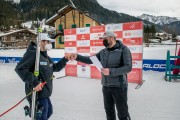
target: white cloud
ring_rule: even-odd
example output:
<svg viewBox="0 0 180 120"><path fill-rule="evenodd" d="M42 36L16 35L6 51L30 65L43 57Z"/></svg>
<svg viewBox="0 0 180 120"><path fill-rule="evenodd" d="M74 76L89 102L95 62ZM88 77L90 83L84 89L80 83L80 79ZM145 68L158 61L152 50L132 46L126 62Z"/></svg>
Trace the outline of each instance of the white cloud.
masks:
<svg viewBox="0 0 180 120"><path fill-rule="evenodd" d="M178 0L140 0L142 1L138 0L139 1L135 0L98 0L99 4L106 8L111 9L109 10L114 10L121 13L126 13L135 16L140 15L146 13L144 14L149 14L157 16L165 16L176 17L180 17L180 1Z"/></svg>

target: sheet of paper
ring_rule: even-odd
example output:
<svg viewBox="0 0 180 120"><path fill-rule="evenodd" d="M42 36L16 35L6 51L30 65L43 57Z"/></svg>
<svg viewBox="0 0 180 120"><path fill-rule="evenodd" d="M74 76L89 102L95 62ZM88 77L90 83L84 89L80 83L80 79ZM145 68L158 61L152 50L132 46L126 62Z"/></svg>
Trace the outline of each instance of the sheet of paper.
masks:
<svg viewBox="0 0 180 120"><path fill-rule="evenodd" d="M93 63L100 72L101 72L101 68L103 68L102 64L100 62L96 56L91 56L90 58Z"/></svg>

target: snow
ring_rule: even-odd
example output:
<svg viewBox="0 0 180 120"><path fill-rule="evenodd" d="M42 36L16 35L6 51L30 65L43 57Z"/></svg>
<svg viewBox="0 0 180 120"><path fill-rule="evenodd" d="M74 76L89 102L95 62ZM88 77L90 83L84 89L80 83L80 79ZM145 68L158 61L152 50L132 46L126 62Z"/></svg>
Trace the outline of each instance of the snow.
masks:
<svg viewBox="0 0 180 120"><path fill-rule="evenodd" d="M33 22L36 23L38 22L36 21L28 21L26 22L21 24L21 26L29 29L32 28ZM53 31L54 29L54 27L47 25L43 24L42 26L42 30L46 29L48 31Z"/></svg>
<svg viewBox="0 0 180 120"><path fill-rule="evenodd" d="M143 50L143 59L154 59L165 60L166 58L167 50L170 50L172 56L173 55L175 54L174 50L175 52L175 46L173 45L158 45L158 48L157 45L150 44L150 47L144 47ZM12 49L8 50L0 50L0 57L4 56L11 57L22 57L26 50L24 49ZM48 55L53 58L62 58L64 55L64 49L53 49L49 51L48 50ZM167 44L171 44L170 41L166 41Z"/></svg>
<svg viewBox="0 0 180 120"><path fill-rule="evenodd" d="M31 28L32 24L33 24L32 21L28 21L26 22L21 24L21 26L29 28Z"/></svg>
<svg viewBox="0 0 180 120"><path fill-rule="evenodd" d="M54 15L46 21L46 23L58 16L58 14L56 14Z"/></svg>
<svg viewBox="0 0 180 120"><path fill-rule="evenodd" d="M4 56L9 57L22 57L26 51L26 49L12 49L8 50L0 50L0 57ZM50 51L48 51L48 55L53 58L62 58L64 55L64 49L53 49Z"/></svg>
<svg viewBox="0 0 180 120"><path fill-rule="evenodd" d="M64 75L64 69L60 72L55 73L56 79L54 79L54 88L53 93L51 97L52 103L54 107L54 113L50 120L105 120L105 114L103 106L103 103L100 80L94 79L90 79L71 77L66 77L59 79L56 78ZM138 85L133 83L129 83L128 100L129 107L129 111L133 120L179 120L180 116L179 112L180 110L180 103L179 105L180 94L178 94L180 87L178 82L167 82L163 80L164 73L149 71L145 71L143 77L145 81L143 85L138 89L134 88ZM0 79L0 93L1 97L0 108L0 114L6 110L11 107L25 96L24 89L24 84L21 80L17 75L14 70L16 64L6 64L0 63L0 70L1 74ZM26 100L19 105L15 108L6 114L0 119L5 120L12 120L12 118L15 120L30 120L30 118L24 116L23 106L28 105ZM8 70L8 75L6 74Z"/></svg>
<svg viewBox="0 0 180 120"><path fill-rule="evenodd" d="M21 29L19 30L14 30L10 32L6 33L2 33L1 32L0 37L9 35L19 32L26 30L27 29ZM35 31L27 30L32 33ZM34 34L35 34L35 33L34 32Z"/></svg>
<svg viewBox="0 0 180 120"><path fill-rule="evenodd" d="M159 46L155 45L150 45L150 47L145 47L143 51L143 59L151 59L162 60L166 60L167 52L167 50L170 50L170 54L173 55L175 55L175 46L173 45L157 45Z"/></svg>
<svg viewBox="0 0 180 120"><path fill-rule="evenodd" d="M176 17L161 16L156 16L145 14L140 15L142 16L137 16L138 18L149 21L150 22L161 25L168 24L172 23L173 22L179 21L180 19Z"/></svg>
<svg viewBox="0 0 180 120"><path fill-rule="evenodd" d="M179 40L180 40L180 36L176 36L176 39Z"/></svg>
<svg viewBox="0 0 180 120"><path fill-rule="evenodd" d="M54 107L54 113L50 120L105 120L106 117L103 105L103 98L101 88L102 88L100 80L96 79L78 78L69 76L58 79L61 75L62 76L66 75L64 69L60 72L54 73L55 77L54 81L53 93L51 97L52 103ZM143 80L145 80L144 84L138 89L135 89L137 84L133 83L129 83L128 98L129 111L131 116L132 120L179 120L180 116L180 103L179 105L180 95L178 93L180 89L179 80L170 82L166 82L163 78L164 74L163 72L148 71L143 71ZM0 114L14 105L25 96L24 88L24 84L15 72L14 69L17 64L8 64L0 63L0 93L1 97L0 102ZM175 46L170 45L162 46L153 46L144 48L143 58L150 59L165 59L167 50L170 50L172 54L174 54ZM0 118L0 119L5 120L29 120L31 118L25 117L23 107L28 104L25 99L21 104ZM0 50L0 56L5 55L10 56L15 54L15 56L22 56L26 49L20 50L15 50ZM60 49L55 49L47 53L52 57L59 57L61 58L64 54L64 50Z"/></svg>

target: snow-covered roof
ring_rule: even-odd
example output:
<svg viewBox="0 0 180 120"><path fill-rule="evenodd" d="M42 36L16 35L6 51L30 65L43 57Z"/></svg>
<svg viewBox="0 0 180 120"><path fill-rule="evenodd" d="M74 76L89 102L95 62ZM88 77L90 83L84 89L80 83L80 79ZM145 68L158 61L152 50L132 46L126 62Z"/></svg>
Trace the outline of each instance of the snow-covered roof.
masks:
<svg viewBox="0 0 180 120"><path fill-rule="evenodd" d="M176 39L180 40L180 36L176 36Z"/></svg>
<svg viewBox="0 0 180 120"><path fill-rule="evenodd" d="M74 9L82 13L84 13L84 12L76 8L71 5L67 5L65 6L58 11L58 13L54 15L46 21L46 24L49 24L53 21L58 19L60 14L67 11L68 12L73 9ZM85 14L85 15L94 20L100 24L96 19L92 17ZM65 14L66 14L66 13L65 12Z"/></svg>
<svg viewBox="0 0 180 120"><path fill-rule="evenodd" d="M173 34L169 34L165 32L161 32L163 33L156 33L156 35L160 34L158 35L164 35L164 34L168 35L172 35Z"/></svg>
<svg viewBox="0 0 180 120"><path fill-rule="evenodd" d="M67 5L65 6L58 11L58 13L59 13L69 6L71 5ZM72 6L71 6L71 7L75 8Z"/></svg>
<svg viewBox="0 0 180 120"><path fill-rule="evenodd" d="M0 34L0 38L1 37L9 35L20 32L24 31L28 31L33 34L35 35L37 33L34 33L34 32L27 29L22 29L18 30L6 33Z"/></svg>
<svg viewBox="0 0 180 120"><path fill-rule="evenodd" d="M58 14L56 14L50 18L46 21L46 25L48 23L58 16Z"/></svg>

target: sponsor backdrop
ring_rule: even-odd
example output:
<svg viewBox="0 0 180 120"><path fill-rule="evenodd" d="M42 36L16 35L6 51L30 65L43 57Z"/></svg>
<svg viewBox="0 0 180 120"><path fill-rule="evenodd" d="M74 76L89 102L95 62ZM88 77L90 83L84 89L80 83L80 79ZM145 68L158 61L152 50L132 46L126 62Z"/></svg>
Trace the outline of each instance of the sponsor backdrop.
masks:
<svg viewBox="0 0 180 120"><path fill-rule="evenodd" d="M104 32L107 31L114 31L117 36L117 40L123 41L122 42L126 45L127 45L130 50L132 54L133 62L133 70L128 75L128 81L131 82L141 83L142 81L142 53L143 49L142 45L143 37L143 23L141 22L129 22L131 23L110 24L103 26L97 26L81 28L67 29L64 32L65 51L65 55L67 53L76 53L80 54L84 56L91 56L95 54L104 48L102 40L99 39L99 37L103 36ZM101 74L98 70L94 65L90 65L75 61L70 61L66 66L65 71L66 69L66 75L69 76L83 77L90 78L95 78L99 79L101 78Z"/></svg>
<svg viewBox="0 0 180 120"><path fill-rule="evenodd" d="M143 62L143 70L146 70L144 71L149 70L155 71L164 72L166 68L166 60L152 60L144 59ZM171 65L175 64L174 63L174 60L171 60Z"/></svg>
<svg viewBox="0 0 180 120"><path fill-rule="evenodd" d="M4 57L0 56L0 63L18 63L21 59L23 57L6 57L2 56ZM56 63L62 58L52 58L52 60Z"/></svg>

